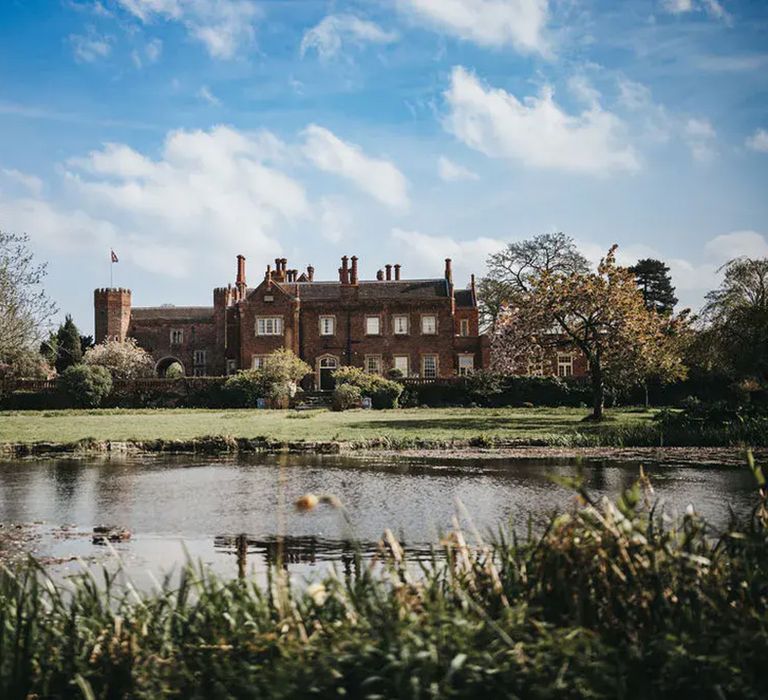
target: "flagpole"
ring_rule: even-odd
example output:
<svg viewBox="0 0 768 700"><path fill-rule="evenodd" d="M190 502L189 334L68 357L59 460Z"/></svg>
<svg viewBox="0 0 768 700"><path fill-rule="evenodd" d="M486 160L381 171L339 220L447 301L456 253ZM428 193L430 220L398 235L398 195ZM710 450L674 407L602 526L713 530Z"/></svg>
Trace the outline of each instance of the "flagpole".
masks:
<svg viewBox="0 0 768 700"><path fill-rule="evenodd" d="M114 263L112 259L112 255L110 255L110 289L114 288L113 281L113 273Z"/></svg>

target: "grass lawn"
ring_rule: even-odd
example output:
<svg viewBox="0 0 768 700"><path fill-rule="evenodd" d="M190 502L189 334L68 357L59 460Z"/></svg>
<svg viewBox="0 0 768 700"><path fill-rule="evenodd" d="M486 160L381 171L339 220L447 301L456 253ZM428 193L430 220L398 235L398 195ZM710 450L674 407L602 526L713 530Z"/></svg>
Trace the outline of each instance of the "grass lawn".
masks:
<svg viewBox="0 0 768 700"><path fill-rule="evenodd" d="M534 439L578 429L583 433L601 429L589 423L580 423L589 410L569 408L506 408L500 409L450 408L446 409L406 409L382 411L357 410L340 413L325 411L302 412L240 409L236 410L158 409L29 411L9 411L0 413L0 442L70 442L85 438L108 440L190 439L208 435L227 435L237 437L266 437L277 440L345 441L384 437L396 439L466 439L478 436ZM628 408L609 411L611 426L649 422L655 411Z"/></svg>

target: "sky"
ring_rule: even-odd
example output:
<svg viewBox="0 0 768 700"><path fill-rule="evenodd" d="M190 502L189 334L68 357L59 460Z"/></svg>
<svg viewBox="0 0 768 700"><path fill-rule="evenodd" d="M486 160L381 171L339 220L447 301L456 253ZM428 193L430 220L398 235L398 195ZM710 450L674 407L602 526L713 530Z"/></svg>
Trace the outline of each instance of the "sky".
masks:
<svg viewBox="0 0 768 700"><path fill-rule="evenodd" d="M484 273L486 256L510 242L557 230L571 235L592 262L618 243L620 263L656 256L669 264L682 305L698 308L706 292L718 284L720 266L736 255L768 256L768 2L754 0L0 0L0 229L28 234L36 256L48 262L47 291L85 332L93 329L92 291L110 284L110 249L115 250L114 285L132 288L134 305L211 305L212 289L234 281L236 254L246 255L249 285L256 286L274 257L288 257L290 267L315 266L317 278L334 279L341 255L359 255L362 278L372 278L385 263L402 263L404 277L441 277L446 256L452 258L457 285Z"/></svg>

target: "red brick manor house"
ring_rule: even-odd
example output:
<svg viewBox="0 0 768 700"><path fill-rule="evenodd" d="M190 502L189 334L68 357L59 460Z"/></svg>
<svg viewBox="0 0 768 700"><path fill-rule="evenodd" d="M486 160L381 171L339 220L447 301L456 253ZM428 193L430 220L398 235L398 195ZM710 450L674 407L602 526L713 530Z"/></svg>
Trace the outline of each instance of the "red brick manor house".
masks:
<svg viewBox="0 0 768 700"><path fill-rule="evenodd" d="M244 256L238 256L236 284L213 290L213 307L131 307L131 292L127 289L97 289L94 293L96 343L109 338L133 338L154 357L159 377L174 363L180 363L186 375L224 375L242 368L259 367L265 356L279 348L288 348L314 368L314 388L332 388L331 372L338 367L351 364L379 374L396 367L407 376L428 379L451 377L489 366L489 339L480 334L474 276L468 289L455 289L450 259L446 259L443 278L401 280L401 265L386 265L372 281L358 279L358 258L343 256L336 281L317 281L312 265L302 272L288 268L286 258L276 258L274 270L270 265L257 287L247 287Z"/></svg>

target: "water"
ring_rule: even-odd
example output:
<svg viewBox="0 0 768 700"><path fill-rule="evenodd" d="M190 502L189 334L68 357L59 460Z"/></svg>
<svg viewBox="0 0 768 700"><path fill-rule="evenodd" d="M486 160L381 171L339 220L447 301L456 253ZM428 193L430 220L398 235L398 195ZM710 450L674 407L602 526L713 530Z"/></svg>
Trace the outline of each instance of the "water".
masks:
<svg viewBox="0 0 768 700"><path fill-rule="evenodd" d="M464 505L474 527L484 535L506 523L523 532L530 520L539 525L553 512L573 507L574 493L551 482L550 476L575 476L581 468L592 495L613 497L635 480L640 465L624 461L583 461L579 467L572 459L477 459L260 455L227 460L200 459L189 456L0 462L0 522L33 524L35 555L45 560L56 577L80 571L83 565L96 566L114 561L110 549L92 542L93 526L112 525L131 529L132 540L113 545L127 572L141 587L179 567L190 556L226 576L237 574L233 537L243 532L249 536L248 569L261 578L281 541L290 571L300 577L312 576L333 561L348 567L355 547L371 555L386 527L400 537L415 556L425 555L457 517L457 499ZM745 467L717 466L694 467L677 464L646 465L658 499L670 513L682 513L690 503L717 528L727 524L730 509L746 514L754 502L753 480ZM337 496L345 510L322 504L310 512L297 512L293 504L298 497L309 492ZM463 528L469 524L465 517L458 517Z"/></svg>

